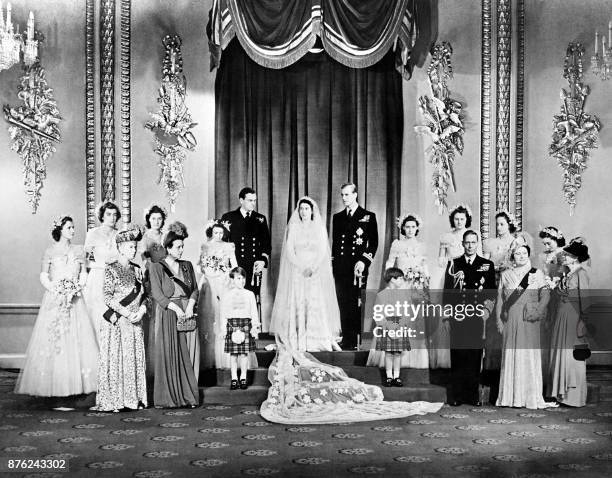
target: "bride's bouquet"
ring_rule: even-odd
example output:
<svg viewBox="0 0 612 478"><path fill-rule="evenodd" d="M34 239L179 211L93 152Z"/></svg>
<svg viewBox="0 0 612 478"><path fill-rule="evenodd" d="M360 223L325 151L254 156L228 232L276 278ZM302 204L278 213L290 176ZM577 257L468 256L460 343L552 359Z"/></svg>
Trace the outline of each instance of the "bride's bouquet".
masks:
<svg viewBox="0 0 612 478"><path fill-rule="evenodd" d="M421 288L421 289L429 287L429 276L421 266L413 266L404 271L404 278L409 284L415 288Z"/></svg>

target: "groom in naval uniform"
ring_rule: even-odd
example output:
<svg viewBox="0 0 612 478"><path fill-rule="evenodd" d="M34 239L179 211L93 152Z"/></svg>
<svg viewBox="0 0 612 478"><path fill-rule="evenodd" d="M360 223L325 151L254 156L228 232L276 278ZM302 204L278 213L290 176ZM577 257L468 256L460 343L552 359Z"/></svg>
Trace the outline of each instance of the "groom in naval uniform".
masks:
<svg viewBox="0 0 612 478"><path fill-rule="evenodd" d="M464 254L449 262L445 275L444 288L444 305L449 304L454 305L454 315L448 318L450 322L451 384L452 397L449 403L454 407L466 403L475 406L480 406L479 393L479 381L484 341L484 323L488 318L493 308L496 291L494 263L476 254L478 235L472 230L467 230L463 236Z"/></svg>
<svg viewBox="0 0 612 478"><path fill-rule="evenodd" d="M346 183L341 186L341 194L345 209L333 215L332 258L333 273L340 312L343 341L341 345L346 349L353 349L357 347L358 335L361 331L361 292L366 286L369 267L375 255L378 245L378 234L376 217L374 213L366 210L357 204L357 186L352 183Z"/></svg>
<svg viewBox="0 0 612 478"><path fill-rule="evenodd" d="M230 225L229 232L229 240L234 243L237 263L240 267L244 268L247 274L245 288L253 292L259 301L262 271L268 266L271 250L271 239L268 224L265 216L255 211L257 197L254 189L246 187L239 192L239 198L241 206L237 209L223 214L221 222L227 221Z"/></svg>

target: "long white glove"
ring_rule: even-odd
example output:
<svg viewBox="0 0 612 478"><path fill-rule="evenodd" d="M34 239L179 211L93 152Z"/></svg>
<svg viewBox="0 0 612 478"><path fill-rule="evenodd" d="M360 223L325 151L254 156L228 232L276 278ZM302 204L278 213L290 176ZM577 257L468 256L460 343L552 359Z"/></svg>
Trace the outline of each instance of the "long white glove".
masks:
<svg viewBox="0 0 612 478"><path fill-rule="evenodd" d="M53 290L53 284L51 281L47 272L41 272L40 275L40 281L43 286L47 290L50 292L54 291Z"/></svg>

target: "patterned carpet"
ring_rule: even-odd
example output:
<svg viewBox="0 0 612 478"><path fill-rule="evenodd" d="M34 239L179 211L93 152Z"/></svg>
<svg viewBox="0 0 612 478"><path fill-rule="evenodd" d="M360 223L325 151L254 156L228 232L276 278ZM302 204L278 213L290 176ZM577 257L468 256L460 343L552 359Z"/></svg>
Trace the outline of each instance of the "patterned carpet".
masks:
<svg viewBox="0 0 612 478"><path fill-rule="evenodd" d="M193 476L220 477L247 476L337 477L367 475L380 476L475 476L518 477L570 476L575 477L608 476L612 475L612 401L580 409L562 408L537 411L488 407L444 407L436 414L404 419L342 425L288 426L267 423L259 417L257 407L212 405L192 410L148 410L115 414L91 412L86 408L71 412L49 411L49 402L13 395L16 373L0 371L0 459L15 458L69 458L70 473L43 473L36 470L10 476L71 476L132 477Z"/></svg>

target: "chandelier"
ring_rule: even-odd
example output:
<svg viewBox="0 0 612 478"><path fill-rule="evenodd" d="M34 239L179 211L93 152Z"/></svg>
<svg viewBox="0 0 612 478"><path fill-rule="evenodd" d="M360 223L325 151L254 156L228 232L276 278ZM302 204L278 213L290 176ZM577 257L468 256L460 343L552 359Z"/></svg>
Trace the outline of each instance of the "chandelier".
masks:
<svg viewBox="0 0 612 478"><path fill-rule="evenodd" d="M21 53L23 51L23 61L28 66L32 65L36 60L38 56L38 42L35 38L34 29L34 15L30 11L27 25L27 31L24 40L24 35L19 33L19 24L15 29L12 22L12 8L10 3L7 4L6 13L6 18L4 14L4 9L0 2L0 71L11 67L20 61Z"/></svg>
<svg viewBox="0 0 612 478"><path fill-rule="evenodd" d="M598 51L599 47L599 34L596 30L595 37L595 50L594 54L591 58L591 66L593 73L603 81L610 79L612 75L612 21L610 21L608 25L608 43L606 47L606 38L605 34L601 34L601 47L602 51L600 56Z"/></svg>

